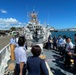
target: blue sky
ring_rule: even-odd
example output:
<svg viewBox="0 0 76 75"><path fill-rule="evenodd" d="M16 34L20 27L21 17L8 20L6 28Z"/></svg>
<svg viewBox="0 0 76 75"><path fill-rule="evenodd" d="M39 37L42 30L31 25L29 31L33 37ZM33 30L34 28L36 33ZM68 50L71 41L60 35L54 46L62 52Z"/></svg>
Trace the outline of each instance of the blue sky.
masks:
<svg viewBox="0 0 76 75"><path fill-rule="evenodd" d="M4 29L7 28L7 29L11 27L12 26L17 26L15 27L26 25L24 24L28 23L29 20L28 15L27 13L31 12L33 9L34 7L35 11L39 12L38 13L38 17L39 21L43 24L46 23L53 27L57 29L70 28L76 27L76 0L0 0L0 29Z"/></svg>

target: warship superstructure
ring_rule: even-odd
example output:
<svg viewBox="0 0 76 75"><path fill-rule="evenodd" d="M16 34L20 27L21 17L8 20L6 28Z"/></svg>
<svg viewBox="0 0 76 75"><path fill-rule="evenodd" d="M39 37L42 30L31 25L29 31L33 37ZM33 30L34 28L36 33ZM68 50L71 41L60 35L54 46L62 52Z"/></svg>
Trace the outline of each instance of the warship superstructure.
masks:
<svg viewBox="0 0 76 75"><path fill-rule="evenodd" d="M26 39L30 39L35 40L35 38L39 39L40 38L44 38L42 39L44 43L45 42L46 42L49 36L50 34L51 36L51 34L50 30L55 30L55 29L51 27L47 27L47 24L45 27L45 25L40 23L38 20L38 13L34 11L33 11L29 13L30 18L30 22L29 20L28 24L26 24L26 25L23 30L24 30L24 32ZM37 39L37 41L38 41L38 40Z"/></svg>

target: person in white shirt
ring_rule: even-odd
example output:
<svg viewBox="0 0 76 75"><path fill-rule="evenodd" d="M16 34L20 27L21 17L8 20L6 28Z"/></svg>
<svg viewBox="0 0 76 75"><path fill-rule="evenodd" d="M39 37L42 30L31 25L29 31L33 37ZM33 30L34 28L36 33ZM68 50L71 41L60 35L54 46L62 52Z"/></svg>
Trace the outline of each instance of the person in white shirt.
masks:
<svg viewBox="0 0 76 75"><path fill-rule="evenodd" d="M64 35L63 38L63 47L65 47L66 43L66 35Z"/></svg>
<svg viewBox="0 0 76 75"><path fill-rule="evenodd" d="M16 48L18 45L18 39L17 35L13 35L11 39L10 40L10 44L14 44Z"/></svg>
<svg viewBox="0 0 76 75"><path fill-rule="evenodd" d="M15 43L16 47L18 47L18 43L19 35L15 35Z"/></svg>
<svg viewBox="0 0 76 75"><path fill-rule="evenodd" d="M16 62L15 71L15 75L25 75L26 73L26 62L27 60L26 55L26 51L24 50L25 38L24 36L20 36L18 42L18 44L19 46L15 48L15 56Z"/></svg>
<svg viewBox="0 0 76 75"><path fill-rule="evenodd" d="M59 35L58 38L58 46L59 54L62 55L63 49L64 40L63 39L61 35Z"/></svg>
<svg viewBox="0 0 76 75"><path fill-rule="evenodd" d="M74 45L73 44L71 41L71 38L69 36L67 39L67 43L66 47L65 51L66 49L65 58L65 63L64 61L65 67L68 67L69 69L70 65L70 61L71 55L70 57L70 52L73 52L74 51L73 48Z"/></svg>
<svg viewBox="0 0 76 75"><path fill-rule="evenodd" d="M63 40L61 48L62 47L61 51L62 50L61 52L62 56L62 60L63 60L65 56L65 52L66 42L66 35L63 35Z"/></svg>
<svg viewBox="0 0 76 75"><path fill-rule="evenodd" d="M12 36L11 40L10 38L10 44L14 44L15 46L15 36Z"/></svg>
<svg viewBox="0 0 76 75"><path fill-rule="evenodd" d="M66 51L68 52L72 52L74 50L72 50L74 45L73 44L71 41L71 39L72 38L68 37L67 42Z"/></svg>

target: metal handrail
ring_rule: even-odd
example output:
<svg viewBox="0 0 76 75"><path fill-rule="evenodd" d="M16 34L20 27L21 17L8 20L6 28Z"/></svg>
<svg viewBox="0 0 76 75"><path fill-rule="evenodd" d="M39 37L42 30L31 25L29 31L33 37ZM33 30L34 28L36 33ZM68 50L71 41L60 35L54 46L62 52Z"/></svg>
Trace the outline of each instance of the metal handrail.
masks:
<svg viewBox="0 0 76 75"><path fill-rule="evenodd" d="M9 42L9 44L5 46L1 51L0 49L0 53L8 46L11 44Z"/></svg>
<svg viewBox="0 0 76 75"><path fill-rule="evenodd" d="M1 51L0 49L0 75L4 75L5 68L9 65L7 65L8 60L10 60L10 42L9 44L5 46Z"/></svg>

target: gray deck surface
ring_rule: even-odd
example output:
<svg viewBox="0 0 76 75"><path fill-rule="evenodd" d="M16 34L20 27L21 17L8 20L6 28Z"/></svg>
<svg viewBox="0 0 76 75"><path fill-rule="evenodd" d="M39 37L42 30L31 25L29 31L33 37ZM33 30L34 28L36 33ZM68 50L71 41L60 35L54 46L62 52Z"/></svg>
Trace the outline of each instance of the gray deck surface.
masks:
<svg viewBox="0 0 76 75"><path fill-rule="evenodd" d="M60 56L58 51L50 49L51 50L45 49L43 51L44 56L45 54L46 56L46 60L48 63L50 67L50 68L54 75L73 75L73 73L69 70L71 69L66 69L63 64L63 61L61 60L61 56ZM44 40L40 39L39 40L37 43L40 44L38 43L43 43L43 41ZM28 54L27 52L27 56L30 56L31 55L30 51ZM37 44L35 43L37 42L32 42L35 44Z"/></svg>
<svg viewBox="0 0 76 75"><path fill-rule="evenodd" d="M46 60L48 63L53 74L56 75L73 75L73 73L68 69L67 69L63 66L63 62L61 61L61 57L58 52L59 51L53 50L49 49L51 50L45 49L43 49L43 54L46 55ZM32 55L31 52L27 52L27 57ZM36 43L42 43L41 42L41 40L38 40L40 41ZM33 43L35 44L36 42Z"/></svg>
<svg viewBox="0 0 76 75"><path fill-rule="evenodd" d="M47 58L48 59L46 59L51 69L54 74L55 75L72 75L74 74L70 73L69 69L67 69L63 66L63 62L61 61L61 57L57 51L51 50L46 51L48 50L43 50L46 52L44 52Z"/></svg>
<svg viewBox="0 0 76 75"><path fill-rule="evenodd" d="M43 54L46 55L46 60L48 63L53 74L56 75L72 75L74 74L70 72L70 70L65 68L62 63L61 58L58 52L54 50L50 50L44 49L44 50ZM32 55L29 51L27 54L27 56L31 56Z"/></svg>

